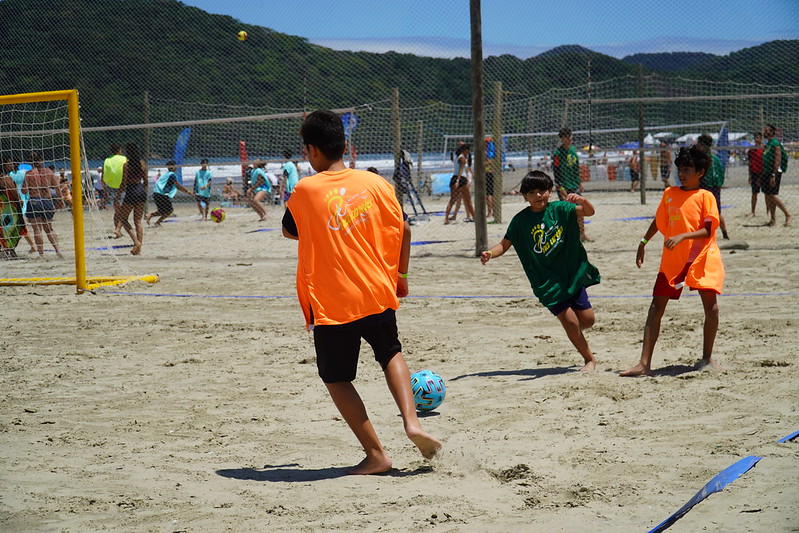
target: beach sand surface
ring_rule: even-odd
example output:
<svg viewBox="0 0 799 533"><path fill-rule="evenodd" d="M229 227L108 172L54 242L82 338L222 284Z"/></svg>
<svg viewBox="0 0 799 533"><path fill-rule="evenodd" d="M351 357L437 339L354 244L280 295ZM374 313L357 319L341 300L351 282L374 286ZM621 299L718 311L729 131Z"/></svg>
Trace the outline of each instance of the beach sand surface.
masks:
<svg viewBox="0 0 799 533"><path fill-rule="evenodd" d="M570 531L646 532L677 510L719 472L749 454L764 457L751 471L692 509L670 531L799 532L799 442L779 444L777 440L799 429L799 366L794 355L799 321L796 229L751 224L743 201L725 213L733 235L746 237L748 248L722 251L727 275L715 353L725 372L699 371L692 366L701 356L703 311L698 296L688 293L668 306L654 357L655 376L627 379L617 374L637 362L660 251L652 242L643 269L635 268L635 249L654 205L625 207L626 222L598 216L589 226L588 258L602 271L602 283L588 290L598 319L587 337L600 362L595 374L578 373L581 361L556 319L535 300L513 251L483 267L475 257L474 226L460 221L445 229L440 215L414 226L414 242L437 241L413 246L409 296L397 313L404 355L411 370L432 369L447 380L447 400L421 420L425 428L445 445L437 459L425 461L403 433L401 419L368 347L363 348L356 385L395 467L384 476L345 476L346 469L362 460L362 451L330 400L316 372L313 345L294 296L296 245L278 232L282 208L272 207L268 221L259 224L253 210L231 207L223 224L200 223L194 205L179 205L177 215L159 228L147 228L142 256L130 257L126 236L104 255L135 274L160 274L158 284L135 283L76 296L70 286L0 287L0 316L4 325L0 346L0 531L439 531L443 532ZM69 258L0 263L12 275L69 270ZM621 193L596 199L597 208L628 202ZM500 240L505 224L489 224L489 244ZM522 207L517 198L507 198L506 219ZM69 234L68 214L58 214L58 232Z"/></svg>

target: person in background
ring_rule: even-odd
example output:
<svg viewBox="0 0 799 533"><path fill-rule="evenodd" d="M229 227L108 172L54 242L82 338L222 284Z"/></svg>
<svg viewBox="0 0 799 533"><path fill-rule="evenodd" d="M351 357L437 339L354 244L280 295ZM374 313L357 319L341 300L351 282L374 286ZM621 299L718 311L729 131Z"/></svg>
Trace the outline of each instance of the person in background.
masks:
<svg viewBox="0 0 799 533"><path fill-rule="evenodd" d="M58 257L62 258L57 235L52 225L55 212L51 190L59 188L59 183L53 171L43 165L43 159L41 153L35 151L30 153L30 158L33 168L25 174L22 189L23 193L29 195L28 209L26 216L34 231L34 241L36 249L40 257L44 257L43 238L42 234L45 234L52 245Z"/></svg>
<svg viewBox="0 0 799 533"><path fill-rule="evenodd" d="M747 151L748 166L749 176L748 181L750 185L752 194L751 201L751 213L747 216L751 218L755 216L758 195L761 191L764 184L763 159L764 146L763 143L763 136L761 132L754 133L754 146Z"/></svg>
<svg viewBox="0 0 799 533"><path fill-rule="evenodd" d="M188 195L192 195L192 192L185 188L178 180L175 171L177 167L175 160L171 160L166 163L167 168L167 172L159 177L154 184L154 188L153 199L156 206L156 211L146 215L145 219L148 225L154 216L160 216L153 227L159 227L162 221L166 218L171 215L174 210L171 199L176 195L177 189Z"/></svg>
<svg viewBox="0 0 799 533"><path fill-rule="evenodd" d="M553 151L552 160L554 183L559 199L563 202L569 194L583 194L583 188L580 176L579 161L577 151L572 142L572 130L565 126L559 132L560 145ZM591 241L585 233L583 213L578 211L578 223L582 241L587 242Z"/></svg>
<svg viewBox="0 0 799 533"><path fill-rule="evenodd" d="M284 202L288 201L296 186L299 180L299 172L296 162L291 159L293 153L287 149L283 151L283 155L286 160L282 167L283 173L283 178L282 182L283 186L283 190L281 196Z"/></svg>
<svg viewBox="0 0 799 533"><path fill-rule="evenodd" d="M776 209L779 208L785 216L784 226L790 226L792 218L779 196L781 178L786 169L788 161L787 154L779 140L775 137L777 128L772 124L767 124L764 129L764 136L767 140L763 154L763 190L765 197L767 213L770 218L768 226L776 226Z"/></svg>
<svg viewBox="0 0 799 533"><path fill-rule="evenodd" d="M254 160L254 168L250 176L251 187L250 191L251 199L250 205L256 212L259 216L259 221L265 221L267 217L266 209L263 203L265 199L270 198L272 187L271 179L267 175L265 169L266 163L260 159Z"/></svg>
<svg viewBox="0 0 799 533"><path fill-rule="evenodd" d="M120 185L120 190L125 194L120 206L119 194L115 200L115 208L122 225L133 241L134 245L130 252L133 255L140 255L143 242L143 231L142 218L146 209L148 183L147 166L140 153L137 143L127 143L126 148L127 161L123 167L123 178ZM135 233L128 220L128 216L133 210Z"/></svg>
<svg viewBox="0 0 799 533"><path fill-rule="evenodd" d="M122 153L122 146L116 143L111 145L110 150L112 155L105 159L103 165L101 172L103 189L104 193L102 203L103 209L107 201L114 205L119 205L116 198L120 191L120 187L122 179L123 167L127 159ZM121 232L122 224L115 212L114 221L114 235L116 239L122 236Z"/></svg>
<svg viewBox="0 0 799 533"><path fill-rule="evenodd" d="M208 220L208 215L210 207L210 202L212 190L212 174L208 167L208 159L201 159L201 168L196 171L194 182L194 191L196 203L203 222Z"/></svg>
<svg viewBox="0 0 799 533"><path fill-rule="evenodd" d="M661 179L664 185L664 189L669 187L669 181L671 172L672 158L672 154L666 141L662 139L659 141L660 147L659 160L660 162L659 167Z"/></svg>
<svg viewBox="0 0 799 533"><path fill-rule="evenodd" d="M725 177L725 170L718 156L710 150L714 141L711 136L707 134L703 134L698 137L697 142L698 146L706 150L711 160L710 167L704 175L701 181L701 187L711 192L714 196L716 200L719 213L719 227L722 232L723 239L728 240L729 238L724 217L721 213L721 188L723 185Z"/></svg>

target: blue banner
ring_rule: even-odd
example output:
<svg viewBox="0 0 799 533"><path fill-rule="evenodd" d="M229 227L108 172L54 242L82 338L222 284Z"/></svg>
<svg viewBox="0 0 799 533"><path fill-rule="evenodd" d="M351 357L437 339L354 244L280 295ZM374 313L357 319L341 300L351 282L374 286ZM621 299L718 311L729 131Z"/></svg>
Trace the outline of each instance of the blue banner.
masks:
<svg viewBox="0 0 799 533"><path fill-rule="evenodd" d="M173 159L177 165L176 174L178 181L183 185L182 170L182 166L191 132L191 127L188 127L179 134L176 141Z"/></svg>
<svg viewBox="0 0 799 533"><path fill-rule="evenodd" d="M721 128L718 135L718 140L717 145L719 148L723 147L727 147L730 145L729 138L729 131L727 127L726 123L724 123ZM726 171L729 159L729 150L719 150L717 154L721 162L723 169Z"/></svg>
<svg viewBox="0 0 799 533"><path fill-rule="evenodd" d="M344 127L345 139L348 140L351 133L354 132L359 120L355 113L348 112L340 116Z"/></svg>

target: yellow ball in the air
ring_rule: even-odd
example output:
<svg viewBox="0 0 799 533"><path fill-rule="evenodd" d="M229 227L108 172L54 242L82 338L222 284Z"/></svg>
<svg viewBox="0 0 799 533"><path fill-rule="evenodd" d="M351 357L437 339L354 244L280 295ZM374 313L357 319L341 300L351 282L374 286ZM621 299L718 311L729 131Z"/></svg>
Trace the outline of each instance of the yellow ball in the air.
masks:
<svg viewBox="0 0 799 533"><path fill-rule="evenodd" d="M248 37L248 35L246 31L239 31L237 35L238 40L243 41L245 41Z"/></svg>

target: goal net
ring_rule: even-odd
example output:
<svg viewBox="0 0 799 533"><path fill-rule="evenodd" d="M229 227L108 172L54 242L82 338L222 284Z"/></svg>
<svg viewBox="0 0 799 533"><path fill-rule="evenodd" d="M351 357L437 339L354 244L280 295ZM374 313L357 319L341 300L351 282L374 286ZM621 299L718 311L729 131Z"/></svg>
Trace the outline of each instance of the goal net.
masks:
<svg viewBox="0 0 799 533"><path fill-rule="evenodd" d="M131 280L157 281L157 275L140 275L118 258L125 245L110 241L107 236L113 228L112 214L102 213L96 194L99 190L99 173L90 170L82 150L77 90L68 90L0 96L0 151L3 184L0 188L0 215L2 219L2 276L0 286L58 284L75 285L78 293L104 286L123 284Z"/></svg>

